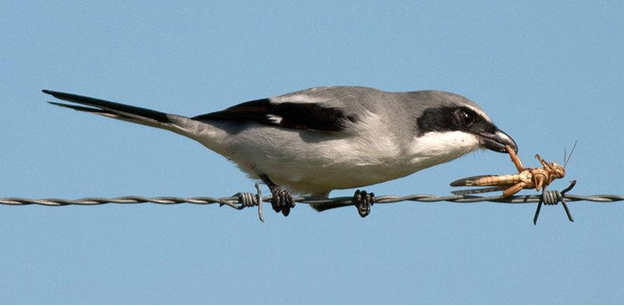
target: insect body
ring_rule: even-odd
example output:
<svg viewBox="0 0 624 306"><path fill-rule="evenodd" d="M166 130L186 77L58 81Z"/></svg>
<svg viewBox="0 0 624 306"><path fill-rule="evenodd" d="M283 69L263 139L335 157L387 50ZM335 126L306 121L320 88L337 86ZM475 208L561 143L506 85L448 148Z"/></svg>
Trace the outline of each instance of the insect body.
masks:
<svg viewBox="0 0 624 306"><path fill-rule="evenodd" d="M506 149L512 161L518 170L518 174L508 175L486 175L470 177L451 182L451 186L494 186L489 188L476 189L453 191L454 194L467 194L489 192L503 190L503 197L508 197L513 195L523 189L535 189L539 191L547 186L556 179L565 177L565 166L568 162L564 160L564 167L556 163L549 163L543 160L539 154L536 154L536 159L542 164L543 168L524 168L521 161L511 147L507 146Z"/></svg>

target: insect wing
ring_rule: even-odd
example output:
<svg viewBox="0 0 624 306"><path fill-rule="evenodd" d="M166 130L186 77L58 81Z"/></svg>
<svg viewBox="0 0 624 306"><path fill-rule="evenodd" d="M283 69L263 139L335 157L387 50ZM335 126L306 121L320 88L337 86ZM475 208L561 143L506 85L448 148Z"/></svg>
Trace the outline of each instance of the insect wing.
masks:
<svg viewBox="0 0 624 306"><path fill-rule="evenodd" d="M486 177L494 176L496 175L481 175L477 176L468 177L460 179L459 179L450 183L450 186L456 187L465 186L477 186L475 183L476 180Z"/></svg>
<svg viewBox="0 0 624 306"><path fill-rule="evenodd" d="M497 186L493 187L479 188L473 189L459 190L451 191L452 194L459 195L477 194L484 193L500 191L505 189L509 186Z"/></svg>

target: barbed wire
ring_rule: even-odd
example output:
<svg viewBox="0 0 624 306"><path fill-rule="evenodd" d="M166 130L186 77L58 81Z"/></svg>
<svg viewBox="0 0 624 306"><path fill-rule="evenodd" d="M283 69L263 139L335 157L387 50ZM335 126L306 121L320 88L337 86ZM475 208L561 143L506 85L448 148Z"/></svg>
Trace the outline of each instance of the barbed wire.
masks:
<svg viewBox="0 0 624 306"><path fill-rule="evenodd" d="M114 198L98 197L91 197L71 200L67 199L48 198L44 199L32 199L17 197L10 197L0 198L0 205L32 205L55 206L80 205L125 204L140 204L147 203L167 205L184 204L194 204L203 205L218 204L231 206L243 204L239 196L234 196L217 198L211 197L153 197L131 196L123 196ZM502 198L498 196L487 197L463 195L442 196L425 194L414 194L403 196L387 195L375 197L375 204L390 204L407 201L420 202L445 202L464 203L487 202L507 204L523 204L538 203L541 198L541 194L515 196L508 198ZM336 207L351 206L352 197L340 197L324 199L318 199L311 197L292 197L297 203L308 204L324 204L335 205ZM595 202L613 202L624 201L624 195L579 195L567 194L564 199L570 202L584 201ZM264 203L270 202L271 196L261 198Z"/></svg>
<svg viewBox="0 0 624 306"><path fill-rule="evenodd" d="M34 199L15 197L0 198L0 205L11 205L15 206L28 205L58 206L77 205L130 204L139 204L148 203L165 205L188 204L204 205L217 204L240 210L245 208L258 206L258 213L260 220L264 221L262 209L262 203L271 203L272 196L263 197L259 185L255 184L257 193L240 193L227 197L159 197L125 196L112 198L100 197L92 197L76 199L60 199L56 198ZM575 186L576 181L572 181L569 187L560 192L555 190L544 190L542 194L520 195L505 198L499 196L453 195L444 196L427 194L415 194L403 196L387 195L375 197L375 205L382 204L392 204L402 202L412 202L431 203L440 202L467 203L486 202L504 204L522 204L539 203L534 220L535 223L542 203L549 205L563 204L569 219L573 221L572 217L565 203L582 201L606 203L624 201L624 196L607 194L599 195L581 195L565 194ZM294 202L312 205L319 210L326 210L354 205L352 197L318 198L306 196L293 197Z"/></svg>
<svg viewBox="0 0 624 306"><path fill-rule="evenodd" d="M184 204L208 205L213 204L227 205L235 208L246 208L237 206L243 204L239 196L234 196L217 198L211 197L153 197L131 196L124 196L115 198L97 197L92 197L69 200L69 199L48 198L44 199L33 199L17 197L10 197L0 198L0 205L32 205L55 206L80 205L84 206L110 204L142 204L147 203L167 205ZM443 196L424 194L414 194L403 196L387 195L375 197L375 204L390 204L407 201L431 203L436 202L443 202L466 203L486 202L506 204L523 204L538 203L541 198L541 194L529 195L522 195L505 198L498 196L485 197L481 196L457 195ZM352 206L352 197L340 197L324 199L318 199L311 197L293 197L295 202L305 204L325 204L337 207ZM613 202L624 201L624 195L579 195L567 194L564 199L569 202L585 201L592 202ZM270 202L271 196L261 198L264 203Z"/></svg>

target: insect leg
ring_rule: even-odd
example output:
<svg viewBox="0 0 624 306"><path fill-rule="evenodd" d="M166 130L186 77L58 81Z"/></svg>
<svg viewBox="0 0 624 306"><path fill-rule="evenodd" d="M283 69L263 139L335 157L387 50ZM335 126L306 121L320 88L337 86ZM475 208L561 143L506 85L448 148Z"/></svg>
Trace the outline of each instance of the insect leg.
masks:
<svg viewBox="0 0 624 306"><path fill-rule="evenodd" d="M535 176L536 181L535 185L536 191L540 191L541 189L544 184L545 178L543 176L539 175L540 176Z"/></svg>
<svg viewBox="0 0 624 306"><path fill-rule="evenodd" d="M506 146L505 148L507 151L512 161L516 167L519 173L520 172L524 170L524 168L520 159L519 158L510 146Z"/></svg>
<svg viewBox="0 0 624 306"><path fill-rule="evenodd" d="M547 171L551 172L553 171L552 169L547 162L543 160L541 156L538 154L536 154L535 157L543 166Z"/></svg>
<svg viewBox="0 0 624 306"><path fill-rule="evenodd" d="M526 186L526 183L524 182L520 182L508 188L503 191L503 197L509 197L517 193L521 190Z"/></svg>

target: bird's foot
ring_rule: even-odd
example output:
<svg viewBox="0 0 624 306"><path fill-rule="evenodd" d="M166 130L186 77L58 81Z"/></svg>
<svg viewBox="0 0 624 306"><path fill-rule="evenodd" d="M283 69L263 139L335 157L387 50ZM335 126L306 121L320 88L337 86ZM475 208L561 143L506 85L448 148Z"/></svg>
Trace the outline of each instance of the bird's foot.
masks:
<svg viewBox="0 0 624 306"><path fill-rule="evenodd" d="M291 208L295 207L295 203L292 197L288 191L277 186L270 187L272 195L271 203L274 210L278 213L281 211L284 216L288 216L290 212Z"/></svg>
<svg viewBox="0 0 624 306"><path fill-rule="evenodd" d="M375 197L374 193L368 193L364 190L360 191L358 188L355 192L352 202L356 207L360 216L363 218L370 214L371 208L375 201Z"/></svg>

